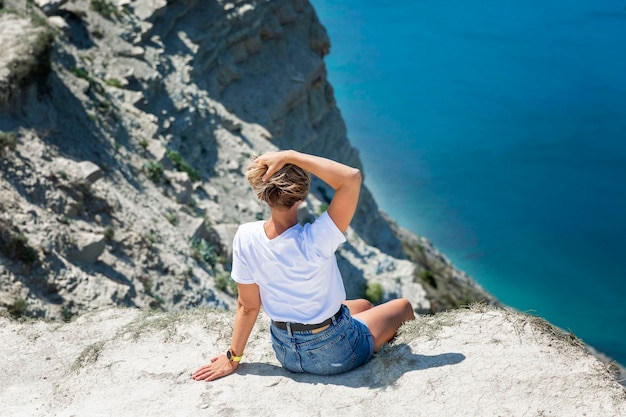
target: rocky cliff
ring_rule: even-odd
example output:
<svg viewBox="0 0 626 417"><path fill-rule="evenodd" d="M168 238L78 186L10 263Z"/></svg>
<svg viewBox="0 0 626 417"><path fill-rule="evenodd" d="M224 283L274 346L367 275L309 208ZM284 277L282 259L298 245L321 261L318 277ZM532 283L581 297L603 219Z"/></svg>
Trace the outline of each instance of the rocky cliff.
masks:
<svg viewBox="0 0 626 417"><path fill-rule="evenodd" d="M227 308L235 303L234 287L229 279L230 243L238 223L262 218L268 214L250 191L242 174L252 154L279 148L292 148L328 157L362 168L357 149L351 146L327 76L323 59L331 44L311 5L303 0L253 1L221 1L39 0L31 2L5 0L0 19L0 306L13 315L67 319L94 308L114 305L171 310L200 306ZM426 240L399 228L380 212L370 192L364 187L358 213L338 256L350 298L366 295L375 302L403 295L412 300L418 312L438 311L475 301L496 302L461 271L457 269ZM332 192L318 181L300 214L304 222L323 212Z"/></svg>

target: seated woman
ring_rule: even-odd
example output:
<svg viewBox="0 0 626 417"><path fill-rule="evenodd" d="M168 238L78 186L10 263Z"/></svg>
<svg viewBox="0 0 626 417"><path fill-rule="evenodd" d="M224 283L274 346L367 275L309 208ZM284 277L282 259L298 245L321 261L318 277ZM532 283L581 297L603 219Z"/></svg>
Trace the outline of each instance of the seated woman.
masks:
<svg viewBox="0 0 626 417"><path fill-rule="evenodd" d="M266 153L256 158L248 168L247 177L258 198L269 205L272 214L268 220L247 223L240 226L234 238L232 276L238 287L238 303L230 348L226 354L213 357L209 363L196 370L192 376L195 380L210 381L233 373L237 368L243 355L246 343L262 306L272 320L270 328L273 348L279 362L290 371L327 375L347 372L369 361L375 351L395 336L400 325L415 318L412 307L407 299L396 299L377 306L364 299L347 300L341 275L336 262L335 251L345 240L344 234L355 214L361 186L361 175L359 170L328 159L289 150ZM302 226L297 223L297 207L307 196L310 184L310 172L336 190L327 211L312 223Z"/></svg>

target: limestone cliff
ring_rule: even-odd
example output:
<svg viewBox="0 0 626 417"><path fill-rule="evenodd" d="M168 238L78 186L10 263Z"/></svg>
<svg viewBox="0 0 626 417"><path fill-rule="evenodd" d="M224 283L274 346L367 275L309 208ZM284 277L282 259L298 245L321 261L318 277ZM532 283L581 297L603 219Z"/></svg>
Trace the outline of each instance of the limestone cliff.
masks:
<svg viewBox="0 0 626 417"><path fill-rule="evenodd" d="M250 1L223 1L39 0L34 3L5 0L0 21L0 307L14 315L70 319L74 315L99 307L114 305L172 310L204 305L226 308L235 304L234 288L228 277L230 241L239 223L262 218L268 214L250 191L242 174L252 154L279 148L292 148L329 157L363 168L357 150L351 146L325 70L323 58L330 51L330 42L311 5L306 0ZM462 272L457 269L425 239L401 230L380 212L370 192L364 187L356 218L338 255L350 298L368 294L375 302L402 295L411 299L419 312L437 311L478 300L495 301ZM317 181L301 213L303 222L321 213L328 201L331 191Z"/></svg>

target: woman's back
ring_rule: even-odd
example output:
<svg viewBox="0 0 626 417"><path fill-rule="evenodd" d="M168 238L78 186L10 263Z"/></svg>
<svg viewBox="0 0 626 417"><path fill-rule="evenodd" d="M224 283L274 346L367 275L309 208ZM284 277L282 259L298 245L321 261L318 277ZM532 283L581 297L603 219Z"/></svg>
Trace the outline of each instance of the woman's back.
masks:
<svg viewBox="0 0 626 417"><path fill-rule="evenodd" d="M335 313L345 298L345 291L334 253L338 246L345 241L345 237L337 228L326 212L313 223L302 226L297 224L273 239L269 239L265 233L262 221L248 223L240 226L233 243L233 266L231 276L239 283L250 284L254 283L259 286L262 303L268 315L275 321L307 323L319 323Z"/></svg>

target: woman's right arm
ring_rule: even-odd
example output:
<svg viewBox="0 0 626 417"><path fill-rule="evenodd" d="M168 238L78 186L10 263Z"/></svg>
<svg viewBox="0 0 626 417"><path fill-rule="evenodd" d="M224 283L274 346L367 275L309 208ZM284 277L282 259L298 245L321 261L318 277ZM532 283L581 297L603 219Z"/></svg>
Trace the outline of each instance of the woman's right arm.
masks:
<svg viewBox="0 0 626 417"><path fill-rule="evenodd" d="M285 151L269 152L262 155L255 160L256 163L265 165L269 168L262 179L267 180L283 166L288 163L296 165L320 178L336 191L328 209L328 214L342 232L346 231L355 213L360 192L362 179L360 171L357 169L332 160L291 150Z"/></svg>
<svg viewBox="0 0 626 417"><path fill-rule="evenodd" d="M244 349L250 334L258 316L261 305L259 288L257 284L238 284L238 303L230 349L236 356L243 355ZM225 354L211 358L210 362L195 371L192 375L193 379L198 380L211 381L230 374L234 372L238 367L239 363L229 360Z"/></svg>

